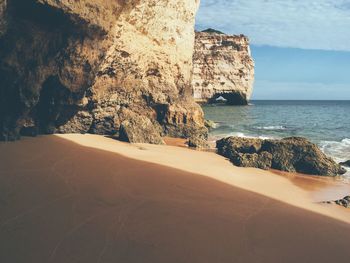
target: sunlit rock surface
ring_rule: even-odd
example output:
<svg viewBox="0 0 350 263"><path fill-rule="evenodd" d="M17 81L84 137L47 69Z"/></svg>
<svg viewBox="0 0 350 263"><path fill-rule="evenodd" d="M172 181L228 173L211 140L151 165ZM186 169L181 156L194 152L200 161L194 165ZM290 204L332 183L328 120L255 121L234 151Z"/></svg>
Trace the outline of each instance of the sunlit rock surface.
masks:
<svg viewBox="0 0 350 263"><path fill-rule="evenodd" d="M195 100L199 102L211 102L224 101L229 104L238 105L242 105L247 104L253 91L254 75L254 62L250 52L249 41L247 37L243 35L236 36L234 35L227 35L213 29L209 29L202 32L196 32L195 51L193 58L194 70L192 85Z"/></svg>
<svg viewBox="0 0 350 263"><path fill-rule="evenodd" d="M124 119L123 111L127 109L158 126L162 135L189 137L205 134L202 109L192 100L191 91L192 59L194 38L194 19L200 0L181 1L162 0L132 1L84 0L77 1L65 0L60 1L48 0L9 0L0 2L1 25L0 53L0 140L14 140L19 138L21 134L61 133L72 132L83 133L87 132L113 135L118 134L120 126Z"/></svg>

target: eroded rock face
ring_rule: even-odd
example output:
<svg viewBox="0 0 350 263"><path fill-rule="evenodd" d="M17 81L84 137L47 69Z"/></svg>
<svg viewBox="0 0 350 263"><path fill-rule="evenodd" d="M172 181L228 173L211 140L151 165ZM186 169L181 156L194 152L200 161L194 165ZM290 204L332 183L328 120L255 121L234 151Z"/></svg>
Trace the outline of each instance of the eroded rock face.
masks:
<svg viewBox="0 0 350 263"><path fill-rule="evenodd" d="M91 1L51 0L7 0L7 5L0 3L0 12L8 14L1 17L0 23L7 26L0 39L0 140L17 140L21 134L87 132L112 135L118 133L121 123L125 121L124 108L150 121L161 128L162 134L184 137L201 136L207 132L204 126L203 112L191 97L191 82L194 33L194 18L199 4L198 0L185 1L157 0L138 1L104 0Z"/></svg>
<svg viewBox="0 0 350 263"><path fill-rule="evenodd" d="M151 120L143 116L138 115L126 109L125 108L122 114L125 116L125 120L121 124L119 132L119 139L126 142L135 143L146 143L161 144L165 144L161 137L161 127L156 123L152 123Z"/></svg>
<svg viewBox="0 0 350 263"><path fill-rule="evenodd" d="M248 37L242 35L238 36L232 35L226 35L218 31L210 29L202 32L196 32L195 51L193 58L194 69L192 82L193 88L194 99L199 102L216 102L217 98L225 99L228 104L239 105L243 105L247 104L252 93L254 80L254 62L251 56Z"/></svg>
<svg viewBox="0 0 350 263"><path fill-rule="evenodd" d="M296 137L287 138L280 140L268 140L234 137L230 137L217 141L217 145L218 153L230 159L235 165L245 167L253 167L265 169L269 169L271 168L283 171L291 172L295 172L307 174L329 176L335 176L346 172L342 167L333 160L325 155L317 146L304 138Z"/></svg>

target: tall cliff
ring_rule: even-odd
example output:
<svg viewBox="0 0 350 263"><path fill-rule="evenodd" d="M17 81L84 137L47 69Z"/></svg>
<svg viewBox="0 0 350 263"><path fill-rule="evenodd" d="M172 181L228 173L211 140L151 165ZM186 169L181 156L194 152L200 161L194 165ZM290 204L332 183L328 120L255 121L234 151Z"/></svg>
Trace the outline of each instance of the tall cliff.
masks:
<svg viewBox="0 0 350 263"><path fill-rule="evenodd" d="M249 41L247 37L243 35L226 35L218 31L210 29L202 32L196 32L195 43L195 52L193 58L194 68L192 86L193 84L193 92L195 100L199 102L214 102L221 97L225 99L228 104L242 105L247 104L252 93L254 80L254 62L250 52Z"/></svg>
<svg viewBox="0 0 350 263"><path fill-rule="evenodd" d="M87 132L113 135L118 133L123 122L132 119L137 120L141 119L152 126L153 131L172 136L190 137L195 136L205 136L206 132L203 121L203 112L191 97L191 81L194 34L194 19L200 0L129 0L97 0L93 1L83 0L76 1L66 0L8 0L0 2L0 107L0 140L17 140L21 134L54 133L83 133ZM134 121L135 126L140 122Z"/></svg>

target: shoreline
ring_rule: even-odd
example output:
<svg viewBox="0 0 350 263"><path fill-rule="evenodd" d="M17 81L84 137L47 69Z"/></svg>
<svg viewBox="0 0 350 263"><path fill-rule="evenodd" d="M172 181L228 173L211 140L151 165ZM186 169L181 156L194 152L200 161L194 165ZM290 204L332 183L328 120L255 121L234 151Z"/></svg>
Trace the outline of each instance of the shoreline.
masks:
<svg viewBox="0 0 350 263"><path fill-rule="evenodd" d="M292 183L302 189L306 191L311 197L314 202L323 202L327 201L336 200L345 196L349 195L350 191L350 184L344 181L342 176L333 177L323 176L310 175L298 173L293 173L271 169L266 171L267 172L286 178ZM165 142L167 146L173 146L177 147L186 148L190 150L193 150L186 145L186 139L172 138L166 137ZM209 141L209 145L212 146L208 149L200 150L201 151L215 153L216 155L215 141Z"/></svg>
<svg viewBox="0 0 350 263"><path fill-rule="evenodd" d="M211 152L196 151L176 146L137 144L128 144L98 135L76 135L63 135L41 136L10 143L0 143L0 205L2 212L0 218L0 260L6 262L74 262L78 260L86 262L141 262L145 263L178 262L264 262L295 262L295 258L305 262L348 262L349 257L348 242L350 235L350 212L344 208L333 205L322 205L314 202L307 191L293 184L289 179L268 171L236 167L223 157Z"/></svg>
<svg viewBox="0 0 350 263"><path fill-rule="evenodd" d="M216 141L217 141L224 138L234 136L232 137L249 138L255 139L272 140L280 140L284 138L290 137L291 136L283 137L279 137L259 136L255 136L245 135L242 133L238 132L237 134L230 134L218 136L219 135L213 136L214 135L209 136L208 141L209 146L210 144L211 150L216 150ZM347 171L345 174L337 176L332 178L333 180L337 180L344 183L349 184L350 184L350 168L345 166L342 167ZM338 163L343 162L348 160L346 159L341 159L326 152L324 150L322 146L315 142L312 143L314 143L319 147L321 151ZM313 176L311 175L294 173L297 175L306 176ZM282 171L275 170L275 172L280 173L285 173ZM286 172L287 177L288 175L289 174L294 174ZM311 141L312 142L309 138L303 137ZM272 173L275 169L271 169ZM315 176L318 177L320 176ZM323 176L326 177L328 176Z"/></svg>
<svg viewBox="0 0 350 263"><path fill-rule="evenodd" d="M349 101L317 101L301 100L295 101L273 100L259 100L253 102L255 107L203 107L206 118L218 123L217 127L210 132L210 137L215 140L224 137L232 136L267 139L280 139L293 136L303 137L316 144L326 155L331 157L338 163L347 161L350 157L349 123L342 112L347 112L350 106ZM350 181L350 169L345 167L348 171L343 181Z"/></svg>

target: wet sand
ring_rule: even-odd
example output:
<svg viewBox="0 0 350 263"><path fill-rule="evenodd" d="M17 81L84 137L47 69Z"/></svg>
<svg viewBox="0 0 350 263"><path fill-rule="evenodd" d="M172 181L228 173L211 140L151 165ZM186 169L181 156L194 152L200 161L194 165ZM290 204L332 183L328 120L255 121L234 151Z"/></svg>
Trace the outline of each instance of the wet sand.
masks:
<svg viewBox="0 0 350 263"><path fill-rule="evenodd" d="M187 140L186 139L178 138L165 137L164 140L165 144L170 146L174 146L187 148L188 147L187 142Z"/></svg>
<svg viewBox="0 0 350 263"><path fill-rule="evenodd" d="M231 262L348 262L350 257L348 242L350 235L350 215L347 210L339 207L314 204L308 192L294 184L287 178L264 171L234 167L225 159L213 153L194 151L179 147L146 145L130 145L99 136L87 135L64 135L27 138L15 143L0 143L0 262L85 262Z"/></svg>
<svg viewBox="0 0 350 263"><path fill-rule="evenodd" d="M292 183L308 192L311 198L315 202L332 201L340 199L350 194L350 183L346 182L340 177L330 177L316 176L294 173L283 172L275 170L271 170L272 173L282 176L285 178L289 179Z"/></svg>

